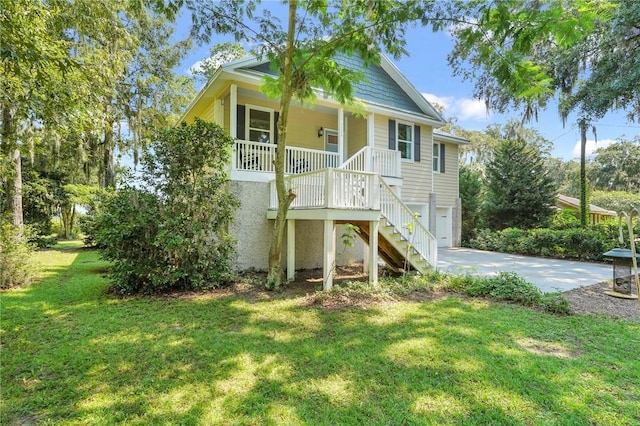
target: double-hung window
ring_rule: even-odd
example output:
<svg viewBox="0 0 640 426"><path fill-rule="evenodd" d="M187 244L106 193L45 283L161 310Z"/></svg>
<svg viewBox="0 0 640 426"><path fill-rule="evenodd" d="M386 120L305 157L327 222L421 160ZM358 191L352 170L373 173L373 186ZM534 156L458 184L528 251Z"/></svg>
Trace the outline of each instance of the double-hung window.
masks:
<svg viewBox="0 0 640 426"><path fill-rule="evenodd" d="M274 110L267 108L247 105L245 111L246 117L245 121L246 125L246 134L249 140L254 142L271 143L275 141L274 136Z"/></svg>
<svg viewBox="0 0 640 426"><path fill-rule="evenodd" d="M407 160L413 160L414 158L413 154L414 146L414 129L412 124L397 122L397 127L396 131L397 139L397 148L401 153L401 158Z"/></svg>
<svg viewBox="0 0 640 426"><path fill-rule="evenodd" d="M433 164L432 168L434 172L444 173L444 146L439 143L433 143Z"/></svg>

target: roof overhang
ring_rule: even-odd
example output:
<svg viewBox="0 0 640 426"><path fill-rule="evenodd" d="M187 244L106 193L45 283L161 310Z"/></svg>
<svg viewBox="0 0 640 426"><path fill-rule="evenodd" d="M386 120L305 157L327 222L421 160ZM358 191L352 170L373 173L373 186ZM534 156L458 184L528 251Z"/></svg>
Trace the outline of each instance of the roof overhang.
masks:
<svg viewBox="0 0 640 426"><path fill-rule="evenodd" d="M424 115L368 101L358 99L365 107L365 111L387 115L391 115L405 120L436 127L442 126L446 123L440 114L408 80L386 56L382 55L380 65L389 75L408 95L424 113ZM184 121L189 114L202 99L208 97L214 97L222 88L225 81L233 81L259 87L265 74L258 71L247 69L266 62L255 57L247 57L227 63L217 69L213 75L190 104L179 120ZM316 96L319 103L326 106L343 107L340 103L321 89L314 89ZM452 139L447 141L453 143L468 143L468 141L450 135Z"/></svg>
<svg viewBox="0 0 640 426"><path fill-rule="evenodd" d="M470 141L466 139L444 132L438 129L434 129L433 134L433 139L436 141L446 142L456 144L464 145L470 143Z"/></svg>

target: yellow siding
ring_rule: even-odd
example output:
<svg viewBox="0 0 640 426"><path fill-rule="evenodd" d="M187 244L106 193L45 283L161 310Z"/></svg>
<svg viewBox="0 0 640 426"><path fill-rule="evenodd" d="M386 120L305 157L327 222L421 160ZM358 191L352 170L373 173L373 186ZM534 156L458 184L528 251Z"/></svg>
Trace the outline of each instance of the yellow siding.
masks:
<svg viewBox="0 0 640 426"><path fill-rule="evenodd" d="M459 197L458 146L454 144L445 143L445 173L434 173L434 191L436 194L436 201L438 206L455 206L455 199Z"/></svg>
<svg viewBox="0 0 640 426"><path fill-rule="evenodd" d="M213 122L214 120L214 102L210 102L204 109L200 117L202 119L206 121Z"/></svg>
<svg viewBox="0 0 640 426"><path fill-rule="evenodd" d="M348 133L346 138L347 148L347 158L351 157L361 149L367 145L367 120L364 118L353 116L348 116L347 120L348 122Z"/></svg>
<svg viewBox="0 0 640 426"><path fill-rule="evenodd" d="M318 136L317 134L320 127L332 129L337 129L338 125L337 111L334 113L328 113L292 106L289 112L288 141L287 145L312 149L324 150L324 138ZM268 100L251 98L247 96L238 96L238 104L245 105L251 105L270 108L275 111L279 111L279 104ZM225 111L225 123L227 119L227 111Z"/></svg>
<svg viewBox="0 0 640 426"><path fill-rule="evenodd" d="M213 108L214 110L213 100L205 99L200 99L200 101L190 110L185 114L184 121L188 123L192 123L196 117L208 121L213 121Z"/></svg>
<svg viewBox="0 0 640 426"><path fill-rule="evenodd" d="M226 95L223 99L224 99L224 109L223 128L230 134L231 134L230 127L230 113L229 115L230 107L230 95Z"/></svg>
<svg viewBox="0 0 640 426"><path fill-rule="evenodd" d="M384 116L376 114L375 116L374 137L374 146L378 148L388 149L388 123L389 117Z"/></svg>
<svg viewBox="0 0 640 426"><path fill-rule="evenodd" d="M289 140L288 145L293 146L320 150L324 150L324 138L317 135L318 131L320 127L337 130L338 124L337 110L335 113L328 113L297 107L292 107L289 112L289 117L288 136Z"/></svg>

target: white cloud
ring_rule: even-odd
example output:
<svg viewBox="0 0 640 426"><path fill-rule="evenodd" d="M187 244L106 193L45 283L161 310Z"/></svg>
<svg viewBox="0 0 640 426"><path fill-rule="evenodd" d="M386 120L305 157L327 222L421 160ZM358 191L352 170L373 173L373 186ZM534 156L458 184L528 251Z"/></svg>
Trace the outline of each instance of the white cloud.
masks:
<svg viewBox="0 0 640 426"><path fill-rule="evenodd" d="M422 93L422 94L430 103L444 107L445 111L450 108L452 103L453 103L454 99L453 97L440 97L436 95L428 93Z"/></svg>
<svg viewBox="0 0 640 426"><path fill-rule="evenodd" d="M487 111L485 103L483 101L474 99L466 98L442 97L428 93L423 93L423 95L431 104L438 104L444 107L445 115L458 118L460 121L469 120L486 120L490 115Z"/></svg>
<svg viewBox="0 0 640 426"><path fill-rule="evenodd" d="M585 151L587 157L594 155L595 151L600 148L604 148L618 141L611 139L604 139L596 141L592 139L590 140L588 139L586 144ZM579 158L581 151L581 145L580 141L577 141L573 149L572 153L574 158Z"/></svg>
<svg viewBox="0 0 640 426"><path fill-rule="evenodd" d="M488 118L489 116L487 111L485 102L478 100L464 98L462 99L456 100L455 104L458 111L457 115L460 120L473 119L479 120Z"/></svg>
<svg viewBox="0 0 640 426"><path fill-rule="evenodd" d="M188 68L187 72L189 76L192 76L199 72L202 72L206 63L207 59L205 59L196 62Z"/></svg>

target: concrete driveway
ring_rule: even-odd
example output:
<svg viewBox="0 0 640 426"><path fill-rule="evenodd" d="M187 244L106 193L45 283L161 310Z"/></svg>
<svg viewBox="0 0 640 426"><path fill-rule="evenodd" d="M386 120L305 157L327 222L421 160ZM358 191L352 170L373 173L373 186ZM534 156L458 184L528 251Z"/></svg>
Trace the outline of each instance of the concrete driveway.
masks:
<svg viewBox="0 0 640 426"><path fill-rule="evenodd" d="M515 272L526 280L536 285L542 292L567 291L579 287L595 284L612 278L612 265L531 257L519 255L483 251L464 248L439 248L438 253L438 269L443 272L484 276L491 276L503 271Z"/></svg>

